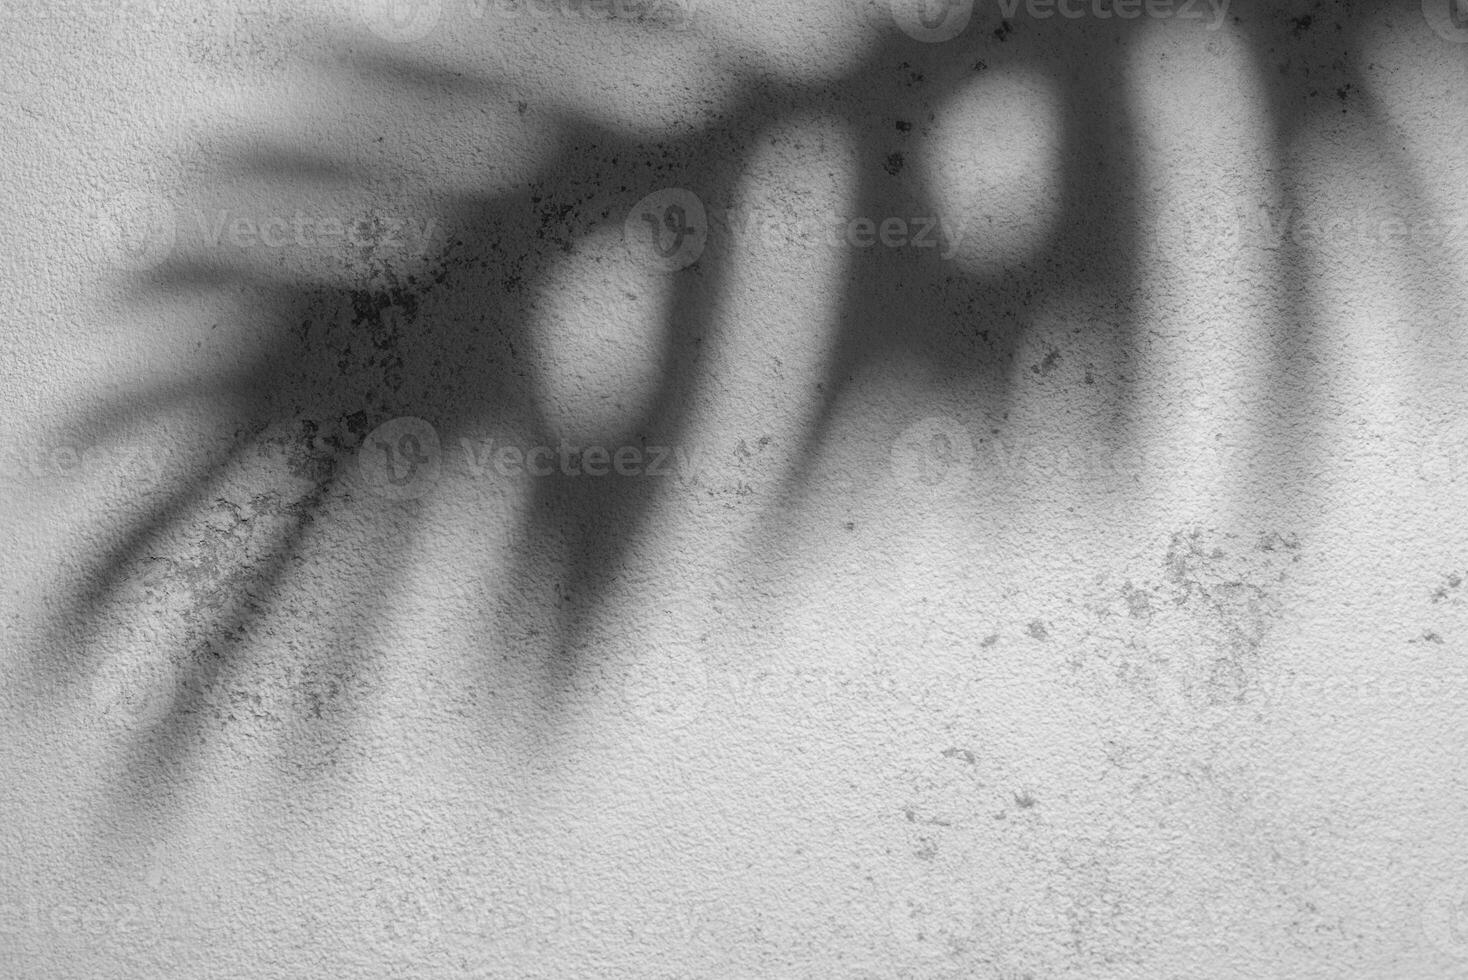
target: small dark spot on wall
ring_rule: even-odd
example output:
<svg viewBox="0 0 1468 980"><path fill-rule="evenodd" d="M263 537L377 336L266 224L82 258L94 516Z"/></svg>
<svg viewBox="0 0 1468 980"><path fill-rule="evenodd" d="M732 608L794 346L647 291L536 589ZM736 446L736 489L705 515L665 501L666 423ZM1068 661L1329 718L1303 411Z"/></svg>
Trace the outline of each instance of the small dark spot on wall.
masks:
<svg viewBox="0 0 1468 980"><path fill-rule="evenodd" d="M1456 573L1451 573L1445 577L1445 584L1437 588L1432 594L1432 602L1437 603L1445 600L1449 598L1451 592L1457 590L1461 585L1463 581L1462 577Z"/></svg>
<svg viewBox="0 0 1468 980"><path fill-rule="evenodd" d="M1029 809L1035 806L1037 801L1028 791L1023 791L1013 794L1016 804L1022 809Z"/></svg>
<svg viewBox="0 0 1468 980"><path fill-rule="evenodd" d="M1423 634L1421 638L1422 642L1428 642L1440 645L1445 642L1437 632L1428 631Z"/></svg>
<svg viewBox="0 0 1468 980"><path fill-rule="evenodd" d="M909 122L904 120L897 120L895 124L897 131L905 133L911 131L913 125Z"/></svg>
<svg viewBox="0 0 1468 980"><path fill-rule="evenodd" d="M986 62L979 60L973 65L971 70L975 72L981 72L987 70L988 66Z"/></svg>
<svg viewBox="0 0 1468 980"><path fill-rule="evenodd" d="M848 521L843 524L845 530L849 532L854 532L856 528L856 523L852 521Z"/></svg>
<svg viewBox="0 0 1468 980"><path fill-rule="evenodd" d="M889 175L896 176L903 168L905 164L905 160L904 155L900 152L894 152L889 155L884 164L884 168Z"/></svg>
<svg viewBox="0 0 1468 980"><path fill-rule="evenodd" d="M1091 369L1087 368L1084 375L1084 382L1088 385L1094 385L1095 381L1093 373Z"/></svg>
<svg viewBox="0 0 1468 980"><path fill-rule="evenodd" d="M1057 350L1051 349L1046 355L1040 363L1031 367L1032 372L1044 377L1048 376L1057 367L1061 360L1061 355Z"/></svg>
<svg viewBox="0 0 1468 980"><path fill-rule="evenodd" d="M993 32L993 36L998 40L1002 42L1006 40L1008 36L1013 30L1012 24L1007 20L1003 20L998 28Z"/></svg>
<svg viewBox="0 0 1468 980"><path fill-rule="evenodd" d="M942 755L946 758L960 758L970 765L976 764L976 756L971 750L954 747L942 751Z"/></svg>
<svg viewBox="0 0 1468 980"><path fill-rule="evenodd" d="M984 649L990 647L999 641L999 634L995 633L988 636L981 642L981 645Z"/></svg>
<svg viewBox="0 0 1468 980"><path fill-rule="evenodd" d="M1048 640L1048 631L1044 623L1038 620L1034 620L1027 626L1027 632L1032 638L1043 641Z"/></svg>
<svg viewBox="0 0 1468 980"><path fill-rule="evenodd" d="M1293 29L1293 33L1297 36L1310 29L1313 22L1313 17L1309 14L1292 19Z"/></svg>

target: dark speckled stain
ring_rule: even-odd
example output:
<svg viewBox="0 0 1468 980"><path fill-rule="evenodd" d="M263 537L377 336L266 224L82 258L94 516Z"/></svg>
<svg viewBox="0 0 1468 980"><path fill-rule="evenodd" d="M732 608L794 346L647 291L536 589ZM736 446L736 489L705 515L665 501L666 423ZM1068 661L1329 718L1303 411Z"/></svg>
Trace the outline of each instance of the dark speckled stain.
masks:
<svg viewBox="0 0 1468 980"><path fill-rule="evenodd" d="M1000 25L993 33L994 38L1001 42L1006 41L1009 35L1013 30L1012 24L1007 20L1003 20Z"/></svg>
<svg viewBox="0 0 1468 980"><path fill-rule="evenodd" d="M401 387L403 363L399 350L401 339L405 329L411 329L417 317L418 307L417 297L403 290L397 289L384 292L355 291L351 297L357 325L364 328L370 341L372 350L367 352L365 367L379 369L382 373L383 384L388 390L397 391Z"/></svg>
<svg viewBox="0 0 1468 980"><path fill-rule="evenodd" d="M1033 620L1027 627L1027 631L1030 636L1037 640L1044 641L1048 639L1048 631L1044 623L1039 620Z"/></svg>
<svg viewBox="0 0 1468 980"><path fill-rule="evenodd" d="M270 562L282 528L310 524L315 518L315 500L270 490L238 501L217 498L190 537L187 546L171 557L152 561L142 580L150 600L181 608L190 652L195 657L219 657L245 637L245 624L240 611L253 609L267 597L255 574L257 567ZM301 457L298 436L287 434L261 440L258 447L265 454L284 448ZM329 460L313 459L313 466L331 466Z"/></svg>
<svg viewBox="0 0 1468 980"><path fill-rule="evenodd" d="M907 62L903 62L898 66L898 70L907 74L907 85L910 86L921 83L925 77L922 73L916 70Z"/></svg>
<svg viewBox="0 0 1468 980"><path fill-rule="evenodd" d="M1432 603L1438 603L1447 600L1456 593L1464 581L1461 575L1455 572L1445 576L1443 585L1439 586L1432 594Z"/></svg>
<svg viewBox="0 0 1468 980"><path fill-rule="evenodd" d="M1192 603L1209 626L1208 635L1217 652L1209 670L1208 685L1214 699L1243 700L1262 640L1280 609L1270 587L1239 575L1238 570L1225 570L1228 554L1220 547L1207 548L1201 530L1175 533L1165 561L1168 577L1177 591L1173 601L1180 606ZM1260 542L1260 552L1298 552L1299 544L1292 538L1275 535ZM1292 554L1292 561L1298 561L1298 554Z"/></svg>
<svg viewBox="0 0 1468 980"><path fill-rule="evenodd" d="M1042 377L1046 377L1050 375L1060 363L1062 358L1058 350L1052 348L1045 356L1040 363L1031 367L1032 372Z"/></svg>
<svg viewBox="0 0 1468 980"><path fill-rule="evenodd" d="M1191 528L1173 534L1162 563L1160 581L1124 581L1118 590L1109 592L1092 610L1103 623L1104 639L1095 634L1072 654L1070 663L1079 681L1105 697L1142 698L1154 702L1161 710L1172 711L1169 692L1179 691L1191 709L1253 703L1260 693L1261 647L1284 608L1277 592L1293 564L1300 560L1300 543L1294 535L1271 533L1261 537L1251 549L1231 535ZM1194 639L1182 644L1174 638L1182 631Z"/></svg>
<svg viewBox="0 0 1468 980"><path fill-rule="evenodd" d="M901 172L905 165L905 160L904 155L900 152L893 152L887 157L883 166L885 171L892 176L896 176Z"/></svg>

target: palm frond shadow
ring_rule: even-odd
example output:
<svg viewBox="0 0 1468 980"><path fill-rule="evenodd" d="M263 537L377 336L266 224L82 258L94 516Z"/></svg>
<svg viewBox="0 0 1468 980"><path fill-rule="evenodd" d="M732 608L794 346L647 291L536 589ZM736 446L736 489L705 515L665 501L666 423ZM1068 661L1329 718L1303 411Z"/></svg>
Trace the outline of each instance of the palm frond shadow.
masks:
<svg viewBox="0 0 1468 980"><path fill-rule="evenodd" d="M555 283L555 262L620 221L637 200L664 187L687 187L710 201L736 201L752 148L769 127L804 114L833 116L858 136L857 214L938 214L937 191L915 164L899 177L889 172L898 120L926 121L944 96L978 71L1020 66L1053 78L1061 99L1060 216L1035 256L982 275L929 256L869 251L850 256L835 352L825 367L819 412L795 458L813 460L826 446L843 407L862 396L857 379L894 360L921 364L935 382L963 386L987 421L1005 419L1022 366L1017 360L1040 304L1078 290L1108 299L1095 318L1115 449L1125 449L1139 427L1125 366L1142 328L1130 300L1141 287L1138 136L1125 95L1123 54L1131 25L1116 21L1106 30L1070 31L1060 21L1032 31L971 32L972 41L922 45L893 31L846 77L811 86L750 77L730 109L706 127L660 139L641 138L573 113L555 115L555 153L536 173L502 193L439 192L445 237L426 269L403 273L386 266L353 287L303 281L196 256L183 256L139 287L146 294L244 288L264 301L256 310L271 337L256 361L185 389L164 386L80 421L100 432L211 388L236 428L229 448L200 458L171 491L119 524L117 538L57 612L56 641L82 651L98 640L97 627L162 539L213 501L226 472L283 431L292 433L306 480L262 559L227 580L239 599L222 606L213 627L190 637L189 675L159 726L141 736L148 766L180 772L200 732L199 707L290 575L294 556L313 524L364 503L349 470L366 434L401 415L425 418L449 441L490 431L507 433L522 445L556 445L561 435L542 401L544 379L532 330L533 310ZM534 482L510 540L511 574L545 626L548 677L571 678L610 584L623 572L664 498L633 477L578 479L557 472ZM677 274L657 335L657 382L643 410L615 436L625 444L678 446L689 437L692 407L711 378L700 347L730 280L724 256L710 254ZM1249 24L1260 66L1271 64L1270 45L1296 44L1297 73L1269 72L1276 145L1287 146L1302 123L1295 110L1309 71L1351 77L1335 44L1282 41L1277 16L1241 2L1234 15ZM503 97L504 80L470 75L417 58L362 46L342 69L410 90ZM363 164L278 146L241 152L237 172L282 183L360 178ZM762 537L743 550L747 559L764 563L781 552L780 512L801 507L807 477L789 471L769 501ZM1274 369L1275 397L1302 419L1314 411L1311 392L1282 363ZM1281 453L1310 453L1302 428L1289 426ZM1298 361L1305 337L1280 339L1279 358ZM353 641L343 640L336 667L350 676ZM1310 317L1304 308L1275 311L1287 325ZM341 627L368 636L371 615ZM1294 276L1299 256L1287 251L1282 277ZM371 566L385 577L396 564L385 555ZM87 670L84 656L60 660L67 670Z"/></svg>

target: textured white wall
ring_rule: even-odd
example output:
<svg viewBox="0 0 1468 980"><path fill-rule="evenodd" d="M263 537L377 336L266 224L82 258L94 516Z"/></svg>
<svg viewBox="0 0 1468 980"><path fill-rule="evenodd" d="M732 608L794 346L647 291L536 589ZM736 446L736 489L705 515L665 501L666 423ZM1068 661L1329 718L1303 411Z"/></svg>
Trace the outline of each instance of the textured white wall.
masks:
<svg viewBox="0 0 1468 980"><path fill-rule="evenodd" d="M13 977L535 976L1468 977L1468 567L1465 307L1468 50L1445 5L1147 7L1015 7L821 0L601 7L461 0L379 9L38 1L1 7L6 345L0 403L5 560L0 790L0 972ZM619 478L499 472L493 452L621 447L640 471L667 445L670 472ZM664 261L649 236L675 202L698 230ZM386 470L379 441L422 457L419 471ZM384 219L353 248L335 226L366 214Z"/></svg>

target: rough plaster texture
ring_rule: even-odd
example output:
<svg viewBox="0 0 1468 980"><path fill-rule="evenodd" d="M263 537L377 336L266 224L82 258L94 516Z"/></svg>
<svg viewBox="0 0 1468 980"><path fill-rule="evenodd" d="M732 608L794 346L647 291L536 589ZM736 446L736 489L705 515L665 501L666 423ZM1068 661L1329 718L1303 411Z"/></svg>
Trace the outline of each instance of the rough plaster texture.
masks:
<svg viewBox="0 0 1468 980"><path fill-rule="evenodd" d="M1468 662L1464 303L1466 46L1432 5L1233 4L1222 21L1006 16L986 0L955 39L922 41L921 9L851 0L721 3L589 19L566 9L446 0L430 27L361 10L42 1L1 7L4 129L4 629L0 779L0 974L19 977L536 976L1017 977L1468 977ZM538 477L495 470L493 447L558 447L674 449L666 475ZM319 222L381 217L359 248ZM705 212L682 253L670 200Z"/></svg>

